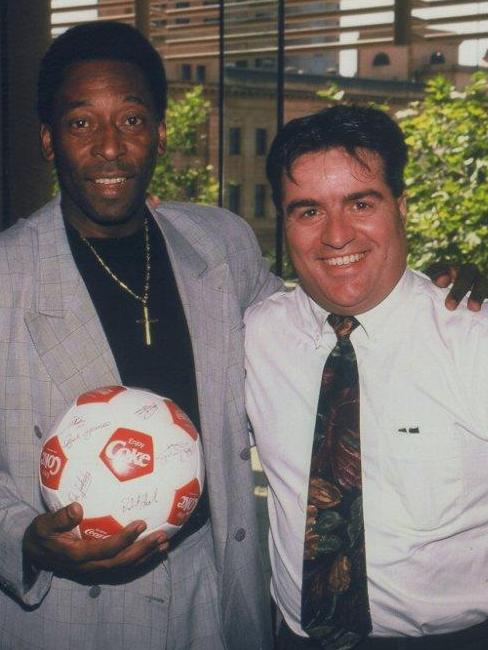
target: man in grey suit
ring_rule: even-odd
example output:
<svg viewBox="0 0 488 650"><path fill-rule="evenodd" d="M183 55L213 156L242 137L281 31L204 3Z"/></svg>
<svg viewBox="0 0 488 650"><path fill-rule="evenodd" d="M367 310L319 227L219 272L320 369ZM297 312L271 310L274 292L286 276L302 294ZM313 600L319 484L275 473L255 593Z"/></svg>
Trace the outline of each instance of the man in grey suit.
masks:
<svg viewBox="0 0 488 650"><path fill-rule="evenodd" d="M255 650L271 648L269 613L258 550L248 432L243 404L243 314L246 307L276 290L280 282L270 274L249 228L238 217L218 208L168 203L150 212L144 198L159 153L164 150L166 86L161 60L150 44L131 27L113 22L74 27L56 40L46 54L40 71L39 106L43 154L56 165L61 196L0 236L0 649L100 649L104 648L155 650ZM37 477L39 452L53 422L80 393L101 386L121 383L148 388L173 398L192 417L202 434L208 489L184 530L169 543L161 532L138 539L146 524L137 520L111 538L86 542L72 534L83 513L78 503L48 515L41 501Z"/></svg>

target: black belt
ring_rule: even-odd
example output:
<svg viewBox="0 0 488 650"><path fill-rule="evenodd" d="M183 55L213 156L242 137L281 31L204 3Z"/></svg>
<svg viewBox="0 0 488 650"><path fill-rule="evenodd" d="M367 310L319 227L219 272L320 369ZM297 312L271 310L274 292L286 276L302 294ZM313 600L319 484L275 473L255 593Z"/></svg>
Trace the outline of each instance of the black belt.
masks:
<svg viewBox="0 0 488 650"><path fill-rule="evenodd" d="M450 633L417 637L369 637L355 646L354 650L480 650L488 650L488 619L480 624ZM282 621L279 631L277 646L278 650L326 650L318 641L297 635Z"/></svg>

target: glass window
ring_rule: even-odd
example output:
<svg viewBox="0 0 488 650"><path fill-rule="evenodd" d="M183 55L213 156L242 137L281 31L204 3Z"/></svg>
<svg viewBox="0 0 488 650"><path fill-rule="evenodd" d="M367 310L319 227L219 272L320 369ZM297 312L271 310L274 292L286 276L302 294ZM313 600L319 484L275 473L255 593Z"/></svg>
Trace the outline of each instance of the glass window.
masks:
<svg viewBox="0 0 488 650"><path fill-rule="evenodd" d="M178 9L188 8L190 6L190 2L188 1L177 1L175 4L175 8ZM186 17L178 16L175 19L175 23L178 24L189 24L190 22L190 18Z"/></svg>
<svg viewBox="0 0 488 650"><path fill-rule="evenodd" d="M272 57L259 57L254 59L254 64L256 68L263 68L269 70L273 70L276 66L276 59Z"/></svg>
<svg viewBox="0 0 488 650"><path fill-rule="evenodd" d="M430 58L430 63L434 65L440 64L444 64L446 61L444 54L440 51L435 51L437 52L433 52Z"/></svg>
<svg viewBox="0 0 488 650"><path fill-rule="evenodd" d="M241 129L238 127L231 127L229 130L229 154L234 155L239 155L241 152Z"/></svg>
<svg viewBox="0 0 488 650"><path fill-rule="evenodd" d="M261 156L266 155L267 151L267 133L266 129L262 128L257 128L255 134L255 143L256 155Z"/></svg>
<svg viewBox="0 0 488 650"><path fill-rule="evenodd" d="M196 81L200 83L201 83L205 82L206 78L206 69L205 65L197 65L196 68Z"/></svg>
<svg viewBox="0 0 488 650"><path fill-rule="evenodd" d="M192 68L190 64L182 64L181 69L181 79L184 81L191 81L192 77Z"/></svg>
<svg viewBox="0 0 488 650"><path fill-rule="evenodd" d="M257 218L263 218L266 216L265 211L266 189L266 185L262 184L256 184L255 187L255 205L254 216Z"/></svg>
<svg viewBox="0 0 488 650"><path fill-rule="evenodd" d="M390 59L387 53L381 52L376 54L373 60L373 66L386 66L390 65Z"/></svg>
<svg viewBox="0 0 488 650"><path fill-rule="evenodd" d="M237 184L232 183L228 185L228 208L233 212L239 214L241 207L241 186Z"/></svg>

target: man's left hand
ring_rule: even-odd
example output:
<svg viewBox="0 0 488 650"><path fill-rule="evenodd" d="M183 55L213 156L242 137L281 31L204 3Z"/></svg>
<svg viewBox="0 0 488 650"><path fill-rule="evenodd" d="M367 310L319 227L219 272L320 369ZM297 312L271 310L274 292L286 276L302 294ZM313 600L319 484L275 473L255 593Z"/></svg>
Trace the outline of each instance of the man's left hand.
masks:
<svg viewBox="0 0 488 650"><path fill-rule="evenodd" d="M467 305L470 310L475 311L479 311L483 302L488 296L488 277L482 275L477 266L473 264L454 265L447 262L437 262L426 269L425 272L438 287L445 288L452 284L452 287L445 300L446 307L451 310L455 310L465 295L470 292Z"/></svg>

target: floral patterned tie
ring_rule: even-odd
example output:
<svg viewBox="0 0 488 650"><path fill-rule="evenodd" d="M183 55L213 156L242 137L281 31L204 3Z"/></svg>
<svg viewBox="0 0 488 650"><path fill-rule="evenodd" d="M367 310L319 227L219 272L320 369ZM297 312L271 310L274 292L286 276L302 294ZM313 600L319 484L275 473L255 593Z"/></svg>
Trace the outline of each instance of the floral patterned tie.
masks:
<svg viewBox="0 0 488 650"><path fill-rule="evenodd" d="M362 506L359 401L359 384L356 357L349 335L359 324L355 317L331 315L327 319L337 335L337 343L327 359L323 372L318 404L311 463L304 550L301 622L304 630L329 650L346 650L355 646L372 630L367 589L364 529Z"/></svg>

